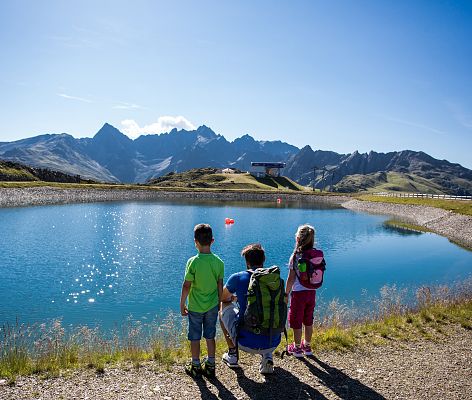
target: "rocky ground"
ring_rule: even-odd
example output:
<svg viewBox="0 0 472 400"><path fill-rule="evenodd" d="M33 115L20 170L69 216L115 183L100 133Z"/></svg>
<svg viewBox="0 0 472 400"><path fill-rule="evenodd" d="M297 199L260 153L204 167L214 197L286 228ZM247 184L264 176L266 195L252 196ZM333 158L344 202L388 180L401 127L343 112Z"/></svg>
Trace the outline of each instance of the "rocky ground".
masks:
<svg viewBox="0 0 472 400"><path fill-rule="evenodd" d="M365 348L343 353L335 352L322 353L314 357L299 360L292 357L275 358L275 374L264 378L257 370L259 358L250 354L243 357L241 370L230 370L220 363L217 367L217 378L213 380L203 379L194 380L184 374L183 366L175 366L171 372L162 372L156 364L149 363L137 369L133 367L108 369L101 375L92 370L70 372L61 377L44 379L36 376L19 378L13 386L0 381L0 399L7 399L221 399L381 399L472 399L472 331L461 328L456 328L438 341L422 340L414 342L392 342L387 346Z"/></svg>
<svg viewBox="0 0 472 400"><path fill-rule="evenodd" d="M472 249L472 217L437 208L413 205L362 201L351 199L342 203L343 207L357 211L381 214L390 215L417 225L422 226L457 243Z"/></svg>

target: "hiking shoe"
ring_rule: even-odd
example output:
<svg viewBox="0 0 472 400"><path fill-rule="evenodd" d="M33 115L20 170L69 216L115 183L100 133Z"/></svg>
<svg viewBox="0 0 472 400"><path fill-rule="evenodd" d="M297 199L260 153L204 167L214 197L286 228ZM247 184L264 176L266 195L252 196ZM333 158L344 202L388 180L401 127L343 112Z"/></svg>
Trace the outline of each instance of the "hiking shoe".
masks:
<svg viewBox="0 0 472 400"><path fill-rule="evenodd" d="M295 345L295 343L292 343L288 345L287 349L287 353L291 355L293 355L298 358L300 358L304 356L304 353L301 347Z"/></svg>
<svg viewBox="0 0 472 400"><path fill-rule="evenodd" d="M201 364L196 365L191 362L189 362L185 367L185 372L190 376L193 378L196 378L201 376L203 372L201 365Z"/></svg>
<svg viewBox="0 0 472 400"><path fill-rule="evenodd" d="M206 357L205 357L203 362L202 371L203 375L207 377L208 378L214 378L215 376L215 365L214 363L210 363Z"/></svg>
<svg viewBox="0 0 472 400"><path fill-rule="evenodd" d="M224 353L222 357L222 361L230 368L239 368L237 352L231 352L231 350L229 351Z"/></svg>
<svg viewBox="0 0 472 400"><path fill-rule="evenodd" d="M259 369L259 372L262 374L273 374L274 370L274 364L272 359L265 359L264 357L261 361Z"/></svg>
<svg viewBox="0 0 472 400"><path fill-rule="evenodd" d="M301 346L301 350L303 351L304 355L310 356L314 354L313 353L310 344L303 340Z"/></svg>

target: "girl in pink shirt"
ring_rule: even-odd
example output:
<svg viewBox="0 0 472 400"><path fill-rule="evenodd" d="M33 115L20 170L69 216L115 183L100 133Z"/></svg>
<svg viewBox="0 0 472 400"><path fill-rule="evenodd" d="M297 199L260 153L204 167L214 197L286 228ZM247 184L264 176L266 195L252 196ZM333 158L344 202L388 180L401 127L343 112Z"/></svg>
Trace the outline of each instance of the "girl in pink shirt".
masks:
<svg viewBox="0 0 472 400"><path fill-rule="evenodd" d="M296 241L294 251L290 259L289 266L290 270L286 286L286 291L287 297L290 293L289 326L293 329L294 335L294 342L287 346L287 352L297 357L302 357L305 355L312 355L311 345L310 344L313 332L313 315L315 306L316 294L316 288L321 286L325 262L322 251L314 248L315 235L315 231L313 227L307 224L299 227L295 236ZM310 264L313 271L313 266L318 266L314 273L308 274L307 269ZM304 326L304 339L302 342L302 329ZM318 272L318 279L316 275Z"/></svg>

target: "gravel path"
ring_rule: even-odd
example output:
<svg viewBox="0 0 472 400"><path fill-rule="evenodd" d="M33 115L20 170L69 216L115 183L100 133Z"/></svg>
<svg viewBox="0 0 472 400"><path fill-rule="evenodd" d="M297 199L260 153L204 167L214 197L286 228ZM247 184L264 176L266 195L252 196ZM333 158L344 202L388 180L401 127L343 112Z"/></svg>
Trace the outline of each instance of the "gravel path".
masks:
<svg viewBox="0 0 472 400"><path fill-rule="evenodd" d="M98 375L92 370L73 372L64 377L45 379L34 377L19 378L14 386L0 385L0 399L192 399L275 399L279 400L292 399L457 399L465 400L472 399L472 331L456 327L454 333L437 341L393 342L387 346L375 347L343 353L333 352L324 353L315 357L298 360L291 357L275 358L275 375L265 378L257 372L258 357L246 355L242 361L242 369L233 371L221 364L217 365L217 380L199 379L195 381L184 374L182 366L176 366L172 372L159 372L156 365L149 363L139 369L106 369L104 374Z"/></svg>

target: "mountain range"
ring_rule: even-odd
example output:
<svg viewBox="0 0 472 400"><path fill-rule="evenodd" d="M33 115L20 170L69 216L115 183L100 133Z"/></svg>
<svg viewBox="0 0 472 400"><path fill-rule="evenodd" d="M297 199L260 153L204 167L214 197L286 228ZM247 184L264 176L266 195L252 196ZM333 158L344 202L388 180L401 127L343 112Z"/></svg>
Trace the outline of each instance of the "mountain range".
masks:
<svg viewBox="0 0 472 400"><path fill-rule="evenodd" d="M45 168L104 182L142 183L171 172L180 172L195 168L213 167L218 168L232 167L242 170L251 170L251 161L285 162L284 175L304 185L313 185L319 188L328 187L332 190L355 191L381 185L387 189L456 194L472 194L472 171L458 164L436 159L423 152L407 150L397 152L381 153L376 152L341 154L332 151L314 150L309 146L301 148L279 141L258 141L247 134L230 142L205 125L191 131L174 129L168 133L144 135L132 140L107 122L92 138L75 138L68 134L47 134L11 142L0 142L0 159L18 162L35 167ZM398 185L398 180L403 181L402 185Z"/></svg>

